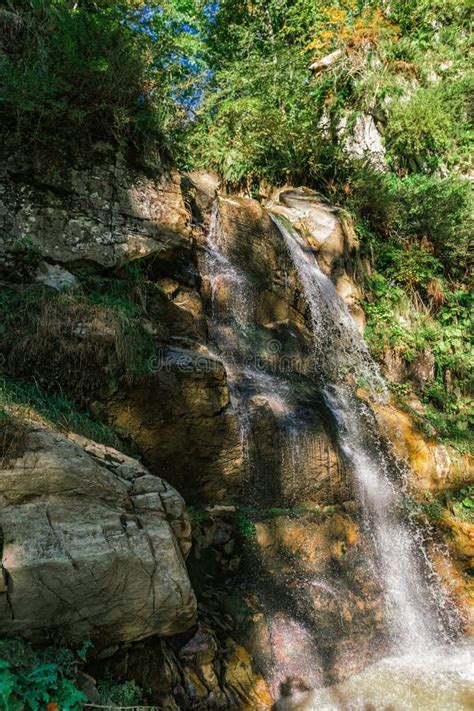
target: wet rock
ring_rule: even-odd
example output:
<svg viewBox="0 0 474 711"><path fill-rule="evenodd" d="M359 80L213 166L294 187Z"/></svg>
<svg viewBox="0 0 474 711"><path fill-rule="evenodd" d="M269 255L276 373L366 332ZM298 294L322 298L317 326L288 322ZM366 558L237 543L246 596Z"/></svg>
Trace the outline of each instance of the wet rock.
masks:
<svg viewBox="0 0 474 711"><path fill-rule="evenodd" d="M382 434L389 442L396 456L410 466L407 472L408 479L407 484L414 494L419 496L428 492L434 494L458 487L473 480L474 476L474 469L473 458L468 454L463 454L449 445L441 444L433 438L425 435L415 417L401 410L393 401L388 404L377 402L370 402Z"/></svg>
<svg viewBox="0 0 474 711"><path fill-rule="evenodd" d="M331 438L320 410L316 406L313 411L308 408L301 417L305 421L296 429L282 427L281 421L291 403L288 396L284 399L279 398L277 393L270 393L266 396L253 397L250 405L251 433L249 437L249 455L253 464L250 488L257 494L261 506L282 506L310 506L340 502L349 496L350 487L346 470ZM317 402L317 394L309 390L308 395Z"/></svg>
<svg viewBox="0 0 474 711"><path fill-rule="evenodd" d="M121 650L108 660L95 666L96 672L103 674L111 673L119 680L134 679L143 687L147 689L152 702L170 711L182 709L237 711L270 711L273 701L266 684L256 669L248 652L217 625L217 632L202 623L188 641L179 637L173 638L168 641L153 638L140 645L133 645Z"/></svg>
<svg viewBox="0 0 474 711"><path fill-rule="evenodd" d="M255 619L252 651L257 662L270 676L274 673L298 676L309 687L325 684L332 680L344 678L369 663L382 643L384 631L381 591L367 567L367 541L356 522L341 512L299 514L294 516L276 515L256 522L256 536L252 544L253 549L252 566L258 573L259 595L263 595L265 612L259 622ZM268 635L271 640L271 659L268 658ZM278 689L274 687L273 692L278 697Z"/></svg>
<svg viewBox="0 0 474 711"><path fill-rule="evenodd" d="M217 195L217 191L220 183L220 178L217 174L200 171L196 171L184 175L182 181L183 192L187 202L191 208L193 220L196 224L203 224L208 222L209 216L213 202Z"/></svg>
<svg viewBox="0 0 474 711"><path fill-rule="evenodd" d="M362 332L365 322L365 317L359 303L361 297L361 293L355 279L358 260L358 241L351 223L348 219L340 216L336 208L330 206L320 194L307 188L285 188L274 193L268 203L268 208L287 218L306 240L309 248L313 251L320 268L334 283L336 290L347 305L351 314Z"/></svg>

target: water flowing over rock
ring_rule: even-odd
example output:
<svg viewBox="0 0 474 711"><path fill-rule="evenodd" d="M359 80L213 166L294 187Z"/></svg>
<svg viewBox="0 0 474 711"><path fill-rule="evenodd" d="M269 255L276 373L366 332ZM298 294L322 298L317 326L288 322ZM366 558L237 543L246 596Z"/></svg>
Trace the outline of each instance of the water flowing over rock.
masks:
<svg viewBox="0 0 474 711"><path fill-rule="evenodd" d="M382 686L394 708L404 683L412 711L438 709L433 687L438 682L447 691L442 700L461 710L469 651L456 641L467 622L472 531L468 523L445 517L434 534L422 516L404 509L407 496L419 502L472 481L472 460L422 433L414 417L396 408L362 338L364 321L357 278L364 269L351 223L311 189L288 187L274 191L266 207L251 198L217 195L218 177L195 173L180 179L171 171L140 172L102 146L102 160L93 166L75 165L60 175L48 170L20 190L21 177L3 193L8 208L0 256L1 265L12 279L18 225L28 224L45 273L63 285L66 266L74 282L83 267L116 277L125 261L142 258L153 286L143 307L143 324L155 347L143 377L110 386L107 380L80 396L95 417L115 426L139 453L146 466L111 449L34 424L29 429L27 449L1 471L3 570L1 631L38 640L58 628L69 641L92 637L96 644L95 671L135 680L152 690L152 702L174 711L187 708L289 709L386 708L377 687ZM80 337L113 346L109 325L86 317L81 322ZM183 501L174 486L191 506L192 534ZM190 579L199 600L199 617Z"/></svg>
<svg viewBox="0 0 474 711"><path fill-rule="evenodd" d="M340 228L328 208L314 205L315 195L284 190L281 210L273 203L270 217L277 229L272 231L259 207L243 199L220 199L214 205L203 271L206 281L211 346L220 357L229 375L229 387L240 421L243 454L247 465L248 487L257 510L256 537L247 554L249 583L263 617L249 643L276 696L285 679L297 678L296 687L307 690L348 677L384 653L408 655L439 648L455 639L462 623L427 553L422 531L407 520L398 504L406 488L407 472L382 437L371 409L353 394L357 382L370 390L375 407L388 407L387 390L343 298L339 295L329 267L326 275L315 260L325 239L317 245L296 230L285 214L287 209L302 230L301 212L317 234L317 221L324 212L328 233ZM311 468L314 455L311 432L316 413L337 466L325 466L323 479L332 483L317 489L318 477ZM332 501L344 504L324 545L317 546L322 524L317 506ZM261 317L261 306L277 288L285 295L281 303L294 305L278 323ZM265 511L277 507L300 507L301 524L292 521L292 511L276 510L277 520L271 524ZM288 339L300 355L287 366ZM266 236L255 244L251 237L260 230ZM332 552L327 563L321 550ZM271 438L274 452L263 444Z"/></svg>

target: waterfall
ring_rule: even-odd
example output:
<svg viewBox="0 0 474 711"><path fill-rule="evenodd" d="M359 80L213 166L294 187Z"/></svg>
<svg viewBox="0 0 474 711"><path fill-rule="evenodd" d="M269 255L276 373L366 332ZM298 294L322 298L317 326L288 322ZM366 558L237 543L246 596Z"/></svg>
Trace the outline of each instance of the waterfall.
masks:
<svg viewBox="0 0 474 711"><path fill-rule="evenodd" d="M278 214L270 213L270 217L283 237L289 254L298 274L310 312L311 322L314 344L316 369L324 380L345 381L349 373L353 374L361 385L370 384L373 389L385 394L386 388L377 368L370 355L366 345L360 335L356 325L330 279L321 271L310 247L286 218Z"/></svg>
<svg viewBox="0 0 474 711"><path fill-rule="evenodd" d="M384 448L369 406L355 395L355 385L361 385L379 400L388 398L385 383L346 307L330 279L321 272L311 248L283 216L271 213L275 242L284 241L287 264L281 265L287 290L289 269L305 300L312 339L311 365L302 374L296 369L290 374L283 368L282 345L275 341L261 350L262 338L268 337L267 324L258 326L259 285L251 274L245 244L235 243L224 230L217 199L213 206L203 269L208 285L210 349L224 362L232 401L240 424L243 457L248 471L243 504L258 509L298 505L308 480L318 495L316 470L307 465L323 456L332 500L357 499L356 525L341 505L339 519L361 527L364 543L352 554L356 572L354 582L333 558L301 569L286 548L270 553L278 558L282 576L265 575L266 560L257 559L247 583L257 595L266 620L272 662L262 667L276 696L286 680L297 679L297 693L310 700L300 708L322 711L344 708L365 709L366 699L375 698L373 709L385 708L380 684L396 677L391 693L396 695L403 688L407 667L411 670L418 659L427 657L443 677L466 667L462 649L451 666L445 663L451 652L436 652L449 642L449 631L456 630L458 619L423 548L422 533L402 513L398 504L403 491L404 469ZM353 664L355 673L388 652L393 655L358 675L363 692L359 697L352 686L340 690L337 703L326 690L313 703L310 690L334 684L332 673L333 651L341 638L341 648ZM258 427L261 411L255 415L255 404L263 403L276 422L270 464L259 454ZM331 432L332 460L312 419L316 414ZM379 624L370 605L364 608L364 585L368 586L378 611L382 597L384 620ZM372 648L358 651L360 630L366 624L375 626L369 633ZM326 525L316 512L302 521L301 527ZM395 708L431 710L431 706L408 705ZM356 634L352 632L352 615L360 615ZM276 354L281 369L271 367ZM401 667L392 664L392 659L404 660ZM227 202L234 210L239 204L231 200ZM270 523L264 535L273 535Z"/></svg>
<svg viewBox="0 0 474 711"><path fill-rule="evenodd" d="M356 494L362 506L365 526L374 544L375 554L374 566L382 585L391 640L394 651L401 653L423 652L450 638L442 622L442 614L449 606L440 586L423 553L422 542L408 524L401 520L397 506L400 494L389 470L397 465L393 462L389 462L380 444L368 407L355 398L344 381L348 372L380 393L384 391L381 377L346 307L329 278L322 273L312 252L287 219L272 213L272 218L283 238L299 276L310 312L316 354L323 380L322 390L325 402L333 417L340 450L349 470L354 477ZM428 567L429 582L422 575L422 564Z"/></svg>

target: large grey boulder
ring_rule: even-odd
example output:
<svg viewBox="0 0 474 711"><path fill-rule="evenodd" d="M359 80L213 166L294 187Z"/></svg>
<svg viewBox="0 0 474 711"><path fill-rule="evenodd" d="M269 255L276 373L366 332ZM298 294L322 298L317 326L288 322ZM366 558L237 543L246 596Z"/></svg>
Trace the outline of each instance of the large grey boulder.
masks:
<svg viewBox="0 0 474 711"><path fill-rule="evenodd" d="M0 529L2 549L2 565L0 581L0 635L19 635L38 642L56 631L70 643L89 638L99 647L144 638L151 635L172 635L188 629L195 621L196 601L187 573L183 556L190 547L190 527L183 500L175 490L158 477L152 476L139 462L116 451L78 437L67 437L38 424L30 423L24 455L3 465L0 471Z"/></svg>

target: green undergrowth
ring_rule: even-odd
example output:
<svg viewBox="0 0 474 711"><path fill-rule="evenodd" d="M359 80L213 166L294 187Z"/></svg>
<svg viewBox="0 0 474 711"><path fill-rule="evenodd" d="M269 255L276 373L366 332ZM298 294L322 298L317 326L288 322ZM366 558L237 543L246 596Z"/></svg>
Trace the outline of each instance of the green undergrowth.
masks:
<svg viewBox="0 0 474 711"><path fill-rule="evenodd" d="M80 411L75 403L62 393L52 394L41 388L36 382L23 380L0 377L0 421L21 420L22 417L42 418L65 433L71 431L105 445L126 451L128 449L113 428L95 419L88 412ZM5 456L13 452L6 451ZM18 425L14 428L18 431Z"/></svg>
<svg viewBox="0 0 474 711"><path fill-rule="evenodd" d="M85 659L86 647L77 652L61 647L47 647L37 651L22 639L0 639L0 710L5 711L37 711L46 708L47 704L56 704L56 708L66 711L77 711L87 699L77 684L77 674Z"/></svg>
<svg viewBox="0 0 474 711"><path fill-rule="evenodd" d="M86 663L88 651L92 644L86 640L78 650L58 645L45 646L39 649L19 638L0 639L0 711L42 711L47 708L56 711L78 711L83 708L88 699L80 687L80 675ZM144 702L145 692L134 681L119 683L110 676L98 681L97 687L101 704L110 708L120 708L126 706L138 707Z"/></svg>
<svg viewBox="0 0 474 711"><path fill-rule="evenodd" d="M134 680L118 683L111 675L98 682L97 688L103 705L111 709L116 708L121 708L140 707L144 700L144 691ZM146 709L152 709L153 707L147 705Z"/></svg>
<svg viewBox="0 0 474 711"><path fill-rule="evenodd" d="M0 83L2 87L2 100L0 104L0 122L6 144L10 149L53 145L59 142L82 147L93 140L128 140L141 148L157 143L161 149L168 150L172 135L183 118L181 98L186 98L189 71L182 58L185 46L193 42L178 22L182 10L173 3L146 3L135 0L84 2L70 2L66 0L3 0L0 10Z"/></svg>
<svg viewBox="0 0 474 711"><path fill-rule="evenodd" d="M474 321L473 317L474 295L466 281L447 275L442 263L433 254L432 245L427 241L421 243L395 237L384 242L368 233L363 236L363 249L370 252L375 271L364 282L365 296L363 304L367 319L365 337L374 356L382 362L395 359L399 366L401 381L392 383L392 389L402 405L408 403L414 390L423 404L425 421L433 434L464 451L472 451L474 445L473 436L474 414L473 399ZM423 378L417 374L424 371Z"/></svg>
<svg viewBox="0 0 474 711"><path fill-rule="evenodd" d="M474 522L474 485L470 485L453 492L444 492L438 496L427 494L424 501L417 501L408 497L402 497L399 502L400 508L408 513L422 513L432 519L440 519L448 517L461 521Z"/></svg>

